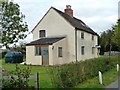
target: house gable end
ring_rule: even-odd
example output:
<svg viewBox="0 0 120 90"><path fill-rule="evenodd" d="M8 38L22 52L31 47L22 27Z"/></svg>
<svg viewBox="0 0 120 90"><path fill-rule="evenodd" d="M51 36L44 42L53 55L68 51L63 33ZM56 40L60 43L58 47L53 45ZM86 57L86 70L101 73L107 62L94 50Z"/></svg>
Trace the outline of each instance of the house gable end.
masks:
<svg viewBox="0 0 120 90"><path fill-rule="evenodd" d="M63 19L65 18L63 17L57 12L56 11L52 6L43 17L38 23L35 27L32 32L33 34L33 40L36 40L40 38L39 32L41 31L39 30L45 30L45 34L47 34L44 36L48 37L55 36L67 36L65 35L71 36L71 33L73 38L74 36L73 37L74 29L75 29L67 20Z"/></svg>
<svg viewBox="0 0 120 90"><path fill-rule="evenodd" d="M48 13L52 7L45 13L45 14L42 18L41 20L40 18L40 20L35 26L31 32L32 32L32 34L35 29L40 23Z"/></svg>
<svg viewBox="0 0 120 90"><path fill-rule="evenodd" d="M42 18L41 20L40 18L40 20L35 26L31 32L33 33L33 32L36 28L42 21L45 17L50 11L52 9L60 15L67 23L74 27L72 24L61 15L58 13L54 7L50 7L49 9Z"/></svg>

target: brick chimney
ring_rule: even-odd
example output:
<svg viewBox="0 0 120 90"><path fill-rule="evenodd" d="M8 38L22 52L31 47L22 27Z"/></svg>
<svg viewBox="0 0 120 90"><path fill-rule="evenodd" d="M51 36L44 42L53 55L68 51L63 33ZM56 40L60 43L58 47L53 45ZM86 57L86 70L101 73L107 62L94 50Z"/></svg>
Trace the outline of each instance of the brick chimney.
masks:
<svg viewBox="0 0 120 90"><path fill-rule="evenodd" d="M64 12L70 16L73 17L73 10L72 10L70 5L66 5L66 9L64 9Z"/></svg>

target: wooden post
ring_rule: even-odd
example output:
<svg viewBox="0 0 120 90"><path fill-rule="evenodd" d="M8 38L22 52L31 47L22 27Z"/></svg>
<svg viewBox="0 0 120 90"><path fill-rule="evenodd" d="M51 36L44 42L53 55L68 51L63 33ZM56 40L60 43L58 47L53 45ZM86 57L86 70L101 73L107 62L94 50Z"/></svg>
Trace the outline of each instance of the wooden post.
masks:
<svg viewBox="0 0 120 90"><path fill-rule="evenodd" d="M35 75L35 80L34 78L35 84L35 90L39 90L39 75L38 71Z"/></svg>
<svg viewBox="0 0 120 90"><path fill-rule="evenodd" d="M99 81L101 85L102 83L102 74L99 70Z"/></svg>
<svg viewBox="0 0 120 90"><path fill-rule="evenodd" d="M117 64L117 73L119 70L119 64Z"/></svg>

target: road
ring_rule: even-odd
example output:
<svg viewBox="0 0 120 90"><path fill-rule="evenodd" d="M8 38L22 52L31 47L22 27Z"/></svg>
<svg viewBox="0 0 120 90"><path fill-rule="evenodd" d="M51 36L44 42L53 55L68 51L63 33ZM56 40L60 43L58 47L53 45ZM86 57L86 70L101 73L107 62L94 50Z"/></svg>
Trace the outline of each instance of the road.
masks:
<svg viewBox="0 0 120 90"><path fill-rule="evenodd" d="M111 88L113 90L120 90L120 78L119 76L117 80L113 82L109 85L105 87L107 89L105 90L109 90Z"/></svg>

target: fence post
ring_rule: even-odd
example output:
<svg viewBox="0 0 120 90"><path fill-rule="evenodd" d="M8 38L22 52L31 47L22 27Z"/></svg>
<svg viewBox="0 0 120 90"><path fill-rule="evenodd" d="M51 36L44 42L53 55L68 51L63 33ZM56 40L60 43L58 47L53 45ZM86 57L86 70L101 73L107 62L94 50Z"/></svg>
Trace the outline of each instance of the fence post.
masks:
<svg viewBox="0 0 120 90"><path fill-rule="evenodd" d="M117 64L117 73L119 70L119 64Z"/></svg>
<svg viewBox="0 0 120 90"><path fill-rule="evenodd" d="M101 85L102 83L102 74L99 70L99 81Z"/></svg>
<svg viewBox="0 0 120 90"><path fill-rule="evenodd" d="M39 90L39 75L38 71L35 75L35 80L34 78L35 84L35 90Z"/></svg>

